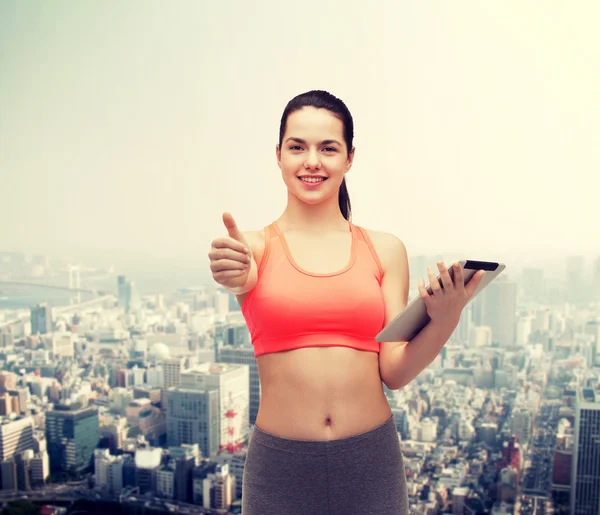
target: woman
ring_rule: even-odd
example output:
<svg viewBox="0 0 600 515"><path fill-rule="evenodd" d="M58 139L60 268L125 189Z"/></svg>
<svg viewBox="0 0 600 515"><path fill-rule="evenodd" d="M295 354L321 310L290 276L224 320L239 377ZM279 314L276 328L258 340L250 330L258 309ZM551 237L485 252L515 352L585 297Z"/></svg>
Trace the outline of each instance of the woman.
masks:
<svg viewBox="0 0 600 515"><path fill-rule="evenodd" d="M430 266L428 274L433 294L429 294L421 278L418 292L425 302L432 322L410 342L375 343L375 335L407 305L409 285L408 261L404 245L396 236L355 226L350 220L350 203L344 177L354 162L353 119L344 102L324 91L311 91L293 98L282 113L276 159L288 190L288 204L281 217L261 231L241 233L229 212L222 216L229 236L214 240L209 255L214 280L237 296L252 337L262 390L262 397L245 464L242 489L242 515L395 515L408 513L407 489L398 433L381 382L394 391L406 385L433 361L459 322L460 315L484 273L479 271L465 288L461 267L456 269L454 285L443 263L438 263L443 289Z"/></svg>

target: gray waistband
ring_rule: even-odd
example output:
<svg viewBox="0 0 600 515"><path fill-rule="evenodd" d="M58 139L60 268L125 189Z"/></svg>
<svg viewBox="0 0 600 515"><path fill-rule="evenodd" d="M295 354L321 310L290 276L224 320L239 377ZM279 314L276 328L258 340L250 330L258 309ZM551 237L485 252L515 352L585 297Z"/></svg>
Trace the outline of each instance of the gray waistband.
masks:
<svg viewBox="0 0 600 515"><path fill-rule="evenodd" d="M305 453L322 453L332 449L338 451L348 448L355 448L367 444L376 443L388 438L398 438L398 432L392 415L386 422L364 433L359 434L344 438L331 440L303 440L291 439L271 434L255 425L251 437L252 444L256 444L273 448L281 451Z"/></svg>

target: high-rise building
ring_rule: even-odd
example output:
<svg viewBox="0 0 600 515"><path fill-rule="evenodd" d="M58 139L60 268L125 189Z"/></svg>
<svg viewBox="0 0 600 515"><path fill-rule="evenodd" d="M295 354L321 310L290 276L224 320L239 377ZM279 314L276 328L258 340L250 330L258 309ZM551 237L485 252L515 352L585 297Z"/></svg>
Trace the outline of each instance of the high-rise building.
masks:
<svg viewBox="0 0 600 515"><path fill-rule="evenodd" d="M214 508L214 509L225 510L229 508L235 497L236 486L235 483L235 477L229 473L229 464L218 464L214 473L209 473L207 478L203 482L203 507L207 509Z"/></svg>
<svg viewBox="0 0 600 515"><path fill-rule="evenodd" d="M0 348L9 348L14 346L14 334L11 325L7 327L0 328Z"/></svg>
<svg viewBox="0 0 600 515"><path fill-rule="evenodd" d="M573 452L573 463L571 481L571 515L600 515L600 396L591 388L585 388L578 391L575 409L575 440Z"/></svg>
<svg viewBox="0 0 600 515"><path fill-rule="evenodd" d="M592 358L595 365L600 365L600 318L596 318L588 321L585 326L585 333L592 336Z"/></svg>
<svg viewBox="0 0 600 515"><path fill-rule="evenodd" d="M593 289L592 298L597 301L600 301L600 256L594 260L592 271L592 291Z"/></svg>
<svg viewBox="0 0 600 515"><path fill-rule="evenodd" d="M547 308L536 309L534 318L532 321L532 332L537 332L544 333L550 331L551 319L551 309Z"/></svg>
<svg viewBox="0 0 600 515"><path fill-rule="evenodd" d="M137 471L136 462L134 456L127 454L124 457L121 469L122 477L122 482L123 488L132 487L136 487L137 479Z"/></svg>
<svg viewBox="0 0 600 515"><path fill-rule="evenodd" d="M188 389L171 387L165 391L164 404L166 408L167 426L167 441L169 446L180 446L184 444L198 444L203 456L208 457L215 456L219 449L220 433L219 400L219 392L214 389L201 390L195 389Z"/></svg>
<svg viewBox="0 0 600 515"><path fill-rule="evenodd" d="M118 304L128 313L140 307L140 298L134 282L128 279L123 275L119 275L117 279L118 293Z"/></svg>
<svg viewBox="0 0 600 515"><path fill-rule="evenodd" d="M571 491L571 484L573 453L574 435L572 426L568 420L563 418L558 423L556 444L553 457L551 494L555 502L556 508L562 508L565 513L569 511L569 499Z"/></svg>
<svg viewBox="0 0 600 515"><path fill-rule="evenodd" d="M192 455L185 455L178 457L175 461L176 466L175 473L175 488L174 495L176 500L187 503L191 503L193 499L193 490L192 475L194 467L197 465L198 459Z"/></svg>
<svg viewBox="0 0 600 515"><path fill-rule="evenodd" d="M193 503L203 505L204 503L204 481L208 476L216 471L218 464L213 461L204 461L194 468L192 475Z"/></svg>
<svg viewBox="0 0 600 515"><path fill-rule="evenodd" d="M522 284L524 296L528 300L538 300L544 295L544 273L543 269L537 268L524 268L522 272Z"/></svg>
<svg viewBox="0 0 600 515"><path fill-rule="evenodd" d="M249 392L250 400L249 423L254 426L257 416L260 402L261 388L257 364L254 355L254 350L252 346L240 347L233 347L215 344L215 361L221 363L243 364L249 366Z"/></svg>
<svg viewBox="0 0 600 515"><path fill-rule="evenodd" d="M486 291L484 290L475 297L470 303L472 306L472 310L471 319L474 325L479 326L485 325L484 318L485 320L484 313L486 305Z"/></svg>
<svg viewBox="0 0 600 515"><path fill-rule="evenodd" d="M126 285L127 281L126 276L120 274L117 278L118 296L118 306L124 309L126 304Z"/></svg>
<svg viewBox="0 0 600 515"><path fill-rule="evenodd" d="M230 322L228 323L217 323L214 325L215 335L215 340L218 344L222 344L225 346L239 347L252 345L249 331L246 322Z"/></svg>
<svg viewBox="0 0 600 515"><path fill-rule="evenodd" d="M0 371L0 393L2 393L9 389L13 389L16 388L17 376L14 372L4 371Z"/></svg>
<svg viewBox="0 0 600 515"><path fill-rule="evenodd" d="M576 304L587 301L588 295L588 289L585 283L585 260L583 256L569 256L566 261L566 282L565 286L566 294L566 301Z"/></svg>
<svg viewBox="0 0 600 515"><path fill-rule="evenodd" d="M71 405L56 405L54 409L46 413L46 436L51 468L52 471L62 471L72 473L77 473L82 471L90 465L94 450L99 440L99 418L97 409L93 407L84 407L78 403Z"/></svg>
<svg viewBox="0 0 600 515"><path fill-rule="evenodd" d="M44 450L36 453L31 461L31 482L33 486L40 486L45 484L50 475L49 457L47 452L44 448Z"/></svg>
<svg viewBox="0 0 600 515"><path fill-rule="evenodd" d="M487 347L491 346L492 340L492 331L490 327L486 326L474 326L470 328L469 335L467 340L469 348L476 348Z"/></svg>
<svg viewBox="0 0 600 515"><path fill-rule="evenodd" d="M130 280L126 282L126 299L125 312L130 313L140 307L141 301L140 297L134 282Z"/></svg>
<svg viewBox="0 0 600 515"><path fill-rule="evenodd" d="M247 441L249 425L249 366L240 364L214 363L203 363L181 374L181 387L191 389L216 389L219 393L219 413L221 432L219 442L221 446L228 445L229 452L235 452L235 445Z"/></svg>
<svg viewBox="0 0 600 515"><path fill-rule="evenodd" d="M517 292L516 283L508 280L505 278L499 277L485 288L474 300L474 321L477 320L476 325L489 326L492 331L492 342L496 343L503 348L509 348L514 346L516 334L516 308Z"/></svg>
<svg viewBox="0 0 600 515"><path fill-rule="evenodd" d="M1 487L3 491L11 491L15 492L18 490L17 469L17 464L15 458L8 459L10 460L0 462L0 471Z"/></svg>
<svg viewBox="0 0 600 515"><path fill-rule="evenodd" d="M51 340L52 349L52 353L54 358L62 357L74 357L75 342L75 338L73 334L69 332L65 332L63 333L54 335Z"/></svg>
<svg viewBox="0 0 600 515"><path fill-rule="evenodd" d="M148 385L152 387L163 388L164 386L164 371L162 366L149 366L146 371L146 381Z"/></svg>
<svg viewBox="0 0 600 515"><path fill-rule="evenodd" d="M213 295L213 305L217 314L222 315L229 313L229 304L230 300L229 294L226 290L218 289Z"/></svg>
<svg viewBox="0 0 600 515"><path fill-rule="evenodd" d="M162 453L160 448L141 448L136 450L135 456L136 476L136 486L140 489L140 493L143 494L150 492L156 492L157 482L157 475L161 462Z"/></svg>
<svg viewBox="0 0 600 515"><path fill-rule="evenodd" d="M469 303L463 310L461 314L459 322L450 340L457 342L464 346L468 346L471 327L472 327L473 303Z"/></svg>
<svg viewBox="0 0 600 515"><path fill-rule="evenodd" d="M33 426L33 419L29 416L16 419L4 418L0 419L0 461L6 461L12 459L14 456L34 447Z"/></svg>
<svg viewBox="0 0 600 515"><path fill-rule="evenodd" d="M114 494L121 493L123 486L123 470L124 455L117 456L111 455L108 449L94 449L95 475L95 485L107 487L110 492Z"/></svg>
<svg viewBox="0 0 600 515"><path fill-rule="evenodd" d="M528 446L531 435L531 414L526 406L515 406L512 412L512 432L516 437L519 443L523 446Z"/></svg>
<svg viewBox="0 0 600 515"><path fill-rule="evenodd" d="M162 365L164 376L164 388L167 389L173 387L180 387L180 379L181 373L185 371L186 365L186 357L176 357L174 358L169 358L164 361Z"/></svg>
<svg viewBox="0 0 600 515"><path fill-rule="evenodd" d="M173 499L175 495L176 480L175 475L175 465L172 460L158 468L156 492L158 497L169 499Z"/></svg>
<svg viewBox="0 0 600 515"><path fill-rule="evenodd" d="M95 483L96 486L101 486L108 487L109 466L111 462L111 457L109 449L104 448L102 449L94 449L94 461Z"/></svg>
<svg viewBox="0 0 600 515"><path fill-rule="evenodd" d="M532 318L529 314L524 314L519 316L516 323L516 346L519 348L523 348L529 344L530 339L532 331Z"/></svg>
<svg viewBox="0 0 600 515"><path fill-rule="evenodd" d="M46 334L52 332L53 328L52 309L48 303L42 303L30 308L31 329L32 335L41 334Z"/></svg>

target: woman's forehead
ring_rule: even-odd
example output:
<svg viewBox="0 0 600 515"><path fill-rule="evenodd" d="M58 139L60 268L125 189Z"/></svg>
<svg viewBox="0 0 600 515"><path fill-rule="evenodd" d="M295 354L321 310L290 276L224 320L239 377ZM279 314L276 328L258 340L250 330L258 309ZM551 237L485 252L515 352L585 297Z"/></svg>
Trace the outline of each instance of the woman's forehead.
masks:
<svg viewBox="0 0 600 515"><path fill-rule="evenodd" d="M305 107L289 115L287 122L286 133L291 136L302 137L299 133L315 135L315 137L320 137L324 135L333 138L343 138L343 123L339 118L329 111L324 109L309 108Z"/></svg>

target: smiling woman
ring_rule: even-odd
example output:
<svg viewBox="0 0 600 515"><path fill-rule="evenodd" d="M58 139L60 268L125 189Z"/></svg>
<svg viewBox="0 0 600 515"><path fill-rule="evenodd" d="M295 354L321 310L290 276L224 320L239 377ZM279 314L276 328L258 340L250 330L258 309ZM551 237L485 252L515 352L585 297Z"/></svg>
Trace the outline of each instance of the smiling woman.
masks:
<svg viewBox="0 0 600 515"><path fill-rule="evenodd" d="M281 217L259 231L241 232L229 212L222 216L229 236L214 240L209 256L214 279L237 296L251 334L261 385L262 395L243 474L242 495L243 515L328 515L355 514L402 515L408 513L406 481L398 432L381 382L394 390L406 384L433 360L458 323L457 316L465 296L446 282L447 270L439 266L445 285L443 298L438 292L431 326L411 342L376 343L375 335L406 306L408 294L408 265L405 247L396 236L356 226L351 221L351 207L345 180L355 157L353 119L344 102L325 91L312 91L293 98L284 109L275 156L287 191L287 206ZM410 347L410 360L405 359Z"/></svg>

